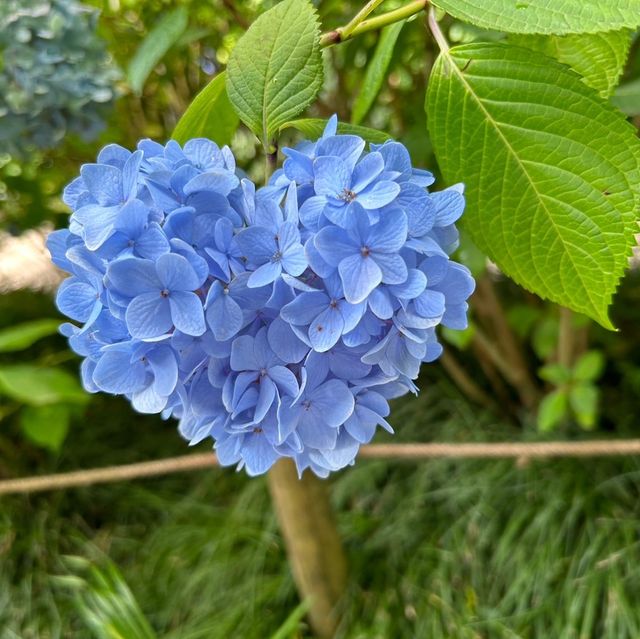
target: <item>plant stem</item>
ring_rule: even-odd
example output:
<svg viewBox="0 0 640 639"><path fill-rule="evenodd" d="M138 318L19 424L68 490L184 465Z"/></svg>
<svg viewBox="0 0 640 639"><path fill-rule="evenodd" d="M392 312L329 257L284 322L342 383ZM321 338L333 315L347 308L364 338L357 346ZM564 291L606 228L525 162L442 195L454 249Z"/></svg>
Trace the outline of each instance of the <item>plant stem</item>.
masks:
<svg viewBox="0 0 640 639"><path fill-rule="evenodd" d="M389 25L406 19L416 14L425 9L428 4L428 0L415 0L406 5L395 10L380 15L371 19L362 21L351 30L345 33L345 27L340 27L321 36L320 41L321 46L325 47L340 43L351 39L366 32L377 30Z"/></svg>
<svg viewBox="0 0 640 639"><path fill-rule="evenodd" d="M449 46L446 38L440 28L436 17L436 13L434 7L430 7L428 14L428 24L432 34L441 51L444 53L448 52Z"/></svg>
<svg viewBox="0 0 640 639"><path fill-rule="evenodd" d="M501 353L512 372L513 383L527 408L535 409L540 399L540 394L530 370L520 344L509 323L493 282L488 273L477 281L476 299L478 312L492 331L493 338L497 348Z"/></svg>
<svg viewBox="0 0 640 639"><path fill-rule="evenodd" d="M574 339L573 316L572 311L564 307L560 307L559 332L558 337L557 358L557 362L569 370L574 362Z"/></svg>
<svg viewBox="0 0 640 639"><path fill-rule="evenodd" d="M361 9L347 25L342 28L342 32L343 38L348 37L349 34L362 22L384 1L382 0L369 0L365 6Z"/></svg>
<svg viewBox="0 0 640 639"><path fill-rule="evenodd" d="M447 373L464 394L468 398L485 407L496 412L497 406L494 400L474 381L457 360L450 351L445 350L440 357L439 361Z"/></svg>
<svg viewBox="0 0 640 639"><path fill-rule="evenodd" d="M333 639L338 625L337 607L346 588L347 576L347 563L341 540L336 526L328 496L327 484L308 471L298 480L294 463L289 459L280 459L268 473L270 491L284 539L293 576L301 599L309 602L309 621L316 636L320 639Z"/></svg>
<svg viewBox="0 0 640 639"><path fill-rule="evenodd" d="M265 186L268 182L270 177L276 169L277 165L278 145L277 141L272 141L271 145L267 148L265 148L265 176L264 180Z"/></svg>

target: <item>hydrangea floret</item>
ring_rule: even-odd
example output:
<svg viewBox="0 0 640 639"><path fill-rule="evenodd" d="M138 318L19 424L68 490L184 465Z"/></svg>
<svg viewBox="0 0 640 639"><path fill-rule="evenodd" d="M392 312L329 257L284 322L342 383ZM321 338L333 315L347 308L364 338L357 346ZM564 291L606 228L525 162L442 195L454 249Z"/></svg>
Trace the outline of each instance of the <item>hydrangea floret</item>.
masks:
<svg viewBox="0 0 640 639"><path fill-rule="evenodd" d="M334 116L319 140L284 150L285 162L260 190L237 170L232 152L205 139L193 139L182 147L172 140L164 146L144 139L133 152L112 144L101 151L96 164L85 165L63 196L72 211L69 228L52 233L48 243L55 264L71 274L60 286L57 307L74 322L62 325L74 351L83 356L82 376L85 389L125 395L137 410L179 419L179 433L193 445L211 436L220 463L245 468L249 475L263 474L281 457L293 458L300 473L308 468L321 477L353 463L360 446L371 441L378 425L391 432L389 400L417 388L414 382L422 363L436 360L442 351L435 332L438 325L462 330L467 324L467 299L475 287L468 269L449 258L459 239L455 223L464 210L464 199L461 186L431 193L432 174L412 168L407 148L393 140L365 149L365 141L356 135L338 135Z"/></svg>

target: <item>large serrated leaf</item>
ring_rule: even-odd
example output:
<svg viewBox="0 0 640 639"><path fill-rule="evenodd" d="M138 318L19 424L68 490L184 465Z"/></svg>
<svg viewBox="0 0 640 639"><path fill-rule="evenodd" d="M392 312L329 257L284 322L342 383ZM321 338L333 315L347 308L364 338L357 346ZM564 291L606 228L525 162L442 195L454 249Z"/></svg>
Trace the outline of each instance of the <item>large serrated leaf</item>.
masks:
<svg viewBox="0 0 640 639"><path fill-rule="evenodd" d="M127 71L127 79L133 91L137 94L141 93L145 82L149 75L171 47L178 41L185 31L188 23L188 13L186 7L179 7L167 13L163 17L148 34L136 51L129 64Z"/></svg>
<svg viewBox="0 0 640 639"><path fill-rule="evenodd" d="M284 0L259 17L239 41L231 54L227 69L227 89L230 100L242 120L261 140L265 148L269 146L283 124L297 115L313 101L321 88L323 76L322 61L319 39L319 23L314 7L306 0Z"/></svg>
<svg viewBox="0 0 640 639"><path fill-rule="evenodd" d="M182 145L191 138L202 137L208 138L220 145L229 144L238 126L239 119L228 98L225 85L226 79L226 73L222 72L212 79L209 83L194 99L178 122L171 137Z"/></svg>
<svg viewBox="0 0 640 639"><path fill-rule="evenodd" d="M636 27L640 22L640 0L435 0L434 4L457 18L484 28L514 33L567 34L572 33L595 33Z"/></svg>
<svg viewBox="0 0 640 639"><path fill-rule="evenodd" d="M368 112L380 90L393 54L396 42L404 25L404 21L390 25L382 30L374 53L367 67L364 78L361 84L361 88L354 102L352 113L352 122L356 125L362 121Z"/></svg>
<svg viewBox="0 0 640 639"><path fill-rule="evenodd" d="M327 120L318 118L306 118L285 122L280 128L281 131L290 128L298 130L308 138L312 140L319 138L322 134L327 123ZM383 143L391 137L389 134L372 128L342 122L338 122L337 131L340 134L346 134L357 135L371 143Z"/></svg>
<svg viewBox="0 0 640 639"><path fill-rule="evenodd" d="M582 82L578 75L546 56L532 57L529 50L504 44L472 44L454 48L440 55L432 72L426 103L429 130L437 158L447 182L465 181L468 206L463 221L477 244L513 279L531 291L594 318L604 326L612 328L606 311L628 261L634 240L640 178L638 140L633 129L622 115Z"/></svg>
<svg viewBox="0 0 640 639"><path fill-rule="evenodd" d="M512 43L538 51L568 65L581 75L586 83L598 91L602 97L610 97L624 68L631 42L631 32L627 29L622 30L604 33L557 36L527 35L516 35L509 37Z"/></svg>

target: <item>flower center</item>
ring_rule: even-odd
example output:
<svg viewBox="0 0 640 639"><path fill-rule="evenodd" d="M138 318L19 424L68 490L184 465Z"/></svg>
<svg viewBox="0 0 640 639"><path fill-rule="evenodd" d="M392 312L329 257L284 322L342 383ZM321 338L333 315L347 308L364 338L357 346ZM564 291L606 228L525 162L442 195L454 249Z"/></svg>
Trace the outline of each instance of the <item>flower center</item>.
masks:
<svg viewBox="0 0 640 639"><path fill-rule="evenodd" d="M367 246L362 246L360 250L362 257L368 257L370 254L370 248Z"/></svg>
<svg viewBox="0 0 640 639"><path fill-rule="evenodd" d="M333 299L330 302L330 307L334 309L335 309L338 307L338 303L337 300Z"/></svg>
<svg viewBox="0 0 640 639"><path fill-rule="evenodd" d="M341 193L340 193L338 197L343 201L347 203L350 203L356 199L357 195L354 191L346 188L345 187Z"/></svg>
<svg viewBox="0 0 640 639"><path fill-rule="evenodd" d="M165 298L169 297L169 291L168 289L164 289L160 291L160 293L161 297Z"/></svg>
<svg viewBox="0 0 640 639"><path fill-rule="evenodd" d="M282 256L282 255L281 251L278 250L273 254L271 258L271 262L278 262L281 260Z"/></svg>
<svg viewBox="0 0 640 639"><path fill-rule="evenodd" d="M310 400L306 400L302 402L302 406L306 411L310 410L311 406L311 402Z"/></svg>

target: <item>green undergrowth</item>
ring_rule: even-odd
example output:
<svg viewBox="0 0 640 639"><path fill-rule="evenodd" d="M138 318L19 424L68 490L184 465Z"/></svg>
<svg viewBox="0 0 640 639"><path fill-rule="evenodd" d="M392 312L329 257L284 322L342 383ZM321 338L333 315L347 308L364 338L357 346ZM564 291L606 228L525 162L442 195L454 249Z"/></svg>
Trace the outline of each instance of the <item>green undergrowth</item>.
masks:
<svg viewBox="0 0 640 639"><path fill-rule="evenodd" d="M339 639L413 638L444 639L558 638L635 639L640 636L640 544L640 463L632 457L594 460L514 461L431 460L419 463L362 460L332 480L332 494L352 570ZM194 639L198 638L289 639L308 636L263 479L250 480L229 470L208 471L24 497L3 498L0 502L0 638ZM172 424L132 416L111 401L95 401L85 427L75 430L55 468L70 469L176 454L182 450ZM399 403L394 407L393 422L399 432L393 441L522 439L522 432L479 414L442 385ZM15 467L43 472L53 470L50 462L26 458Z"/></svg>

